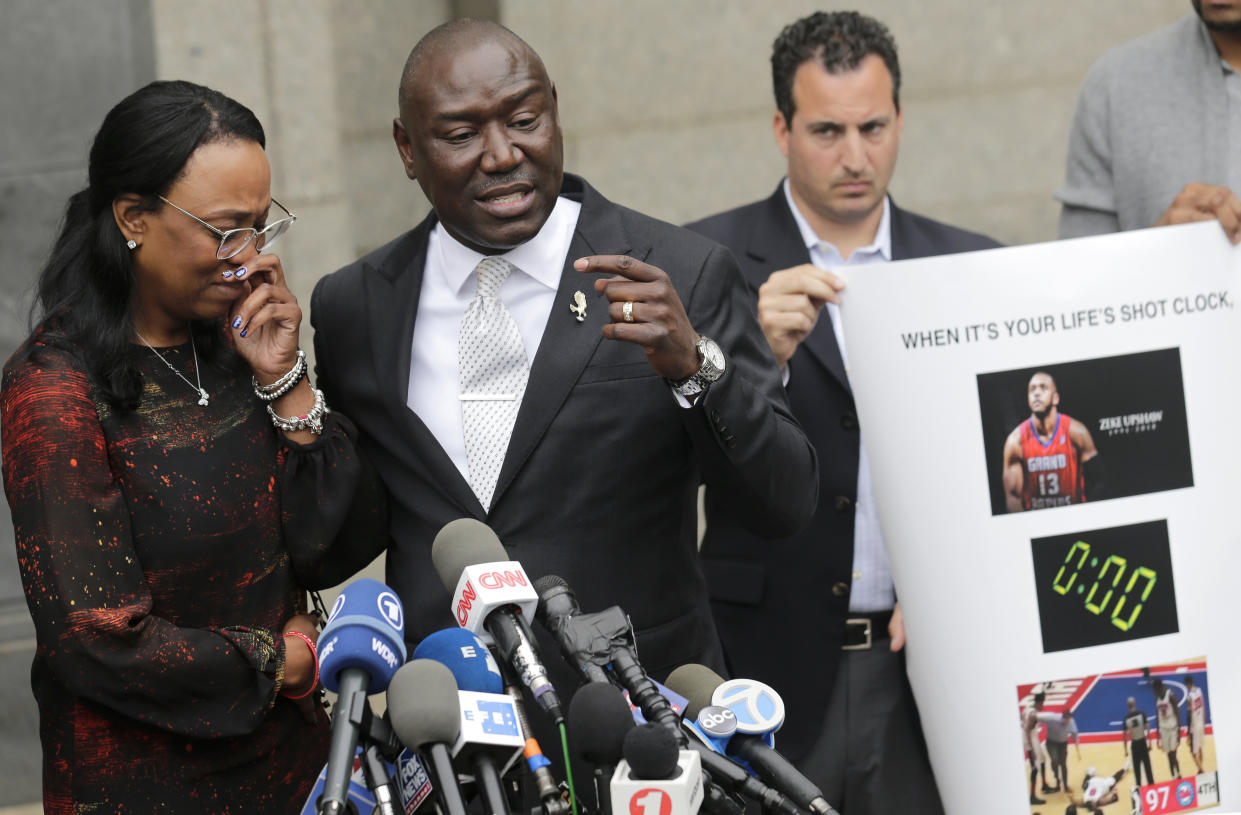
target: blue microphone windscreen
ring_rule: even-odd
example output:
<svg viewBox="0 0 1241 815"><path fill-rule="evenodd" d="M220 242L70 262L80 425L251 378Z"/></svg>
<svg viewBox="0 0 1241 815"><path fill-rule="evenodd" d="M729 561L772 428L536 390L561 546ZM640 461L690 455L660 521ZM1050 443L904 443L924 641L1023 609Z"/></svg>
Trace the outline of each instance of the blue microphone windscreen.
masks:
<svg viewBox="0 0 1241 815"><path fill-rule="evenodd" d="M499 669L485 644L474 634L465 628L451 628L434 632L421 641L414 651L413 658L434 660L446 666L452 673L460 690L489 693L502 693L503 683Z"/></svg>
<svg viewBox="0 0 1241 815"><path fill-rule="evenodd" d="M333 606L328 622L318 640L317 646L322 684L330 691L337 692L341 673L350 668L360 668L368 674L368 693L383 692L392 676L405 660L403 607L394 592L385 584L369 578L362 578L351 583L343 589Z"/></svg>

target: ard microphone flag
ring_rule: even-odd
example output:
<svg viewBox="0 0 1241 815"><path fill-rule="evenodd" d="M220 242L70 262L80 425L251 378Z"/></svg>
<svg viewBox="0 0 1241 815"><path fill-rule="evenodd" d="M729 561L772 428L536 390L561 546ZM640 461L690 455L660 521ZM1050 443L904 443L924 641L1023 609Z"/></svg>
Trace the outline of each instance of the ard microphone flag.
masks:
<svg viewBox="0 0 1241 815"><path fill-rule="evenodd" d="M396 671L406 660L403 608L395 593L385 584L369 578L363 578L350 583L337 597L318 643L321 681L327 690L337 694L341 677L348 668L359 668L366 672L368 680L366 689L368 693L383 692Z"/></svg>

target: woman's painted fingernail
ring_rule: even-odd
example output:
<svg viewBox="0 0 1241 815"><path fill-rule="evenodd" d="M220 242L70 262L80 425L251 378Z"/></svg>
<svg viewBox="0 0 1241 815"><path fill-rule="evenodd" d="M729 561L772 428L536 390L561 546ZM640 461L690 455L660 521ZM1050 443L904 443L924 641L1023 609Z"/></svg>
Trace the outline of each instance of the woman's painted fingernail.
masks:
<svg viewBox="0 0 1241 815"><path fill-rule="evenodd" d="M232 326L235 329L240 328L242 324L241 318L239 316L234 319Z"/></svg>
<svg viewBox="0 0 1241 815"><path fill-rule="evenodd" d="M242 267L235 272L235 278L240 279L246 275L247 271L246 267Z"/></svg>
<svg viewBox="0 0 1241 815"><path fill-rule="evenodd" d="M231 279L234 273L230 270L225 270L222 274L223 279Z"/></svg>
<svg viewBox="0 0 1241 815"><path fill-rule="evenodd" d="M242 329L240 333L241 338L242 337L246 337L248 329Z"/></svg>

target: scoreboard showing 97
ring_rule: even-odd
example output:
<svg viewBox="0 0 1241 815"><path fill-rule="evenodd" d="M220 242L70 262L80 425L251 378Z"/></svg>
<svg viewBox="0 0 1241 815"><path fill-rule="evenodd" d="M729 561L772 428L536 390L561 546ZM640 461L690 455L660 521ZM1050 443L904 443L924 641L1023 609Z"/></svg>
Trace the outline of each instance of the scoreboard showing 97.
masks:
<svg viewBox="0 0 1241 815"><path fill-rule="evenodd" d="M1033 539L1031 543L1044 652L1052 652L1174 633L1179 630L1166 520L1142 523Z"/></svg>

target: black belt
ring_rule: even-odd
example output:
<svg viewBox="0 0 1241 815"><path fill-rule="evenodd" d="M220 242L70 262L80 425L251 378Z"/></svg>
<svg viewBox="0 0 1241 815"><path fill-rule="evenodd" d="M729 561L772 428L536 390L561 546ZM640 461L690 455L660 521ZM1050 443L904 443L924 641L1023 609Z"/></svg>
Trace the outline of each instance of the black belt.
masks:
<svg viewBox="0 0 1241 815"><path fill-rule="evenodd" d="M888 627L892 617L892 610L885 611L859 613L850 611L846 622L842 650L863 650L870 649L875 642L889 638Z"/></svg>

